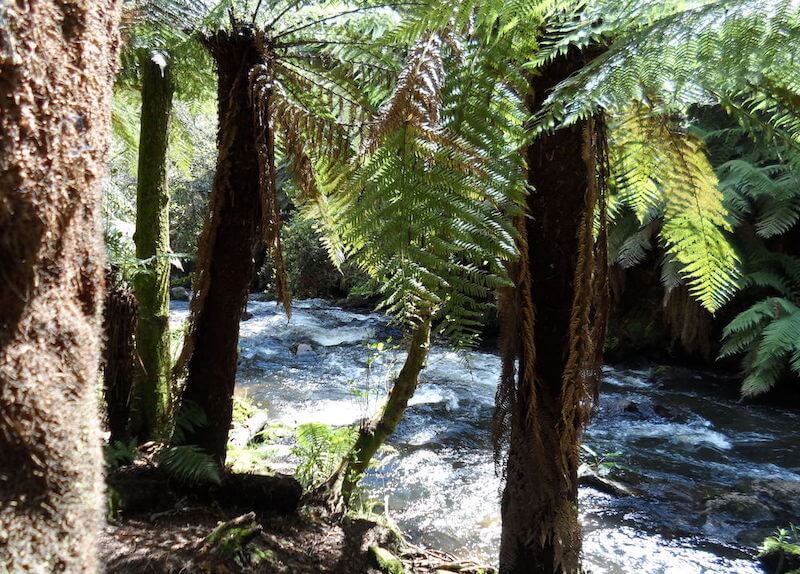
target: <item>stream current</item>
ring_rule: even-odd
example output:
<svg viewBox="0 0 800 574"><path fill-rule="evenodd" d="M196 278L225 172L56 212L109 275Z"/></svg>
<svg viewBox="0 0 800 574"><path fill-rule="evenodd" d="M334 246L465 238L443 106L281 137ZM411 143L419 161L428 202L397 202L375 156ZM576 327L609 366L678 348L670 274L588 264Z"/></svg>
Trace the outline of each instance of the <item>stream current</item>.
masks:
<svg viewBox="0 0 800 574"><path fill-rule="evenodd" d="M761 573L754 557L758 543L778 527L800 517L800 419L798 412L737 402L736 382L709 373L651 365L640 367L611 365L605 366L599 411L587 430L583 443L598 455L586 457L589 462L618 464L612 476L632 486L637 496L616 497L582 486L580 493L581 518L584 534L584 565L591 573ZM494 467L490 428L500 361L496 352L474 351L464 356L435 341L420 385L399 428L390 441L397 453L386 456L381 467L369 473L364 482L372 498L388 501L388 513L412 541L494 564L500 535L499 484ZM400 366L401 351L368 349L368 343L399 339L400 333L380 314L351 312L321 300L295 301L291 322L274 303L251 300L247 308L252 317L241 322L238 388L267 407L273 421L294 425L309 422L349 425L373 412L385 390L390 370ZM173 322L187 317L187 303L174 302Z"/></svg>

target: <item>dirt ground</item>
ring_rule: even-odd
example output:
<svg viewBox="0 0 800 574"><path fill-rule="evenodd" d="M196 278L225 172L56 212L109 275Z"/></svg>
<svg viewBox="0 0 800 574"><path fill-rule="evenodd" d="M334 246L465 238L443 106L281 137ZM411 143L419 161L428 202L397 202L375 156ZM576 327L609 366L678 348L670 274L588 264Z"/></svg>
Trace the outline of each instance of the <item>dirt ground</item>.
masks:
<svg viewBox="0 0 800 574"><path fill-rule="evenodd" d="M306 509L289 516L267 515L257 516L256 521L263 530L247 542L243 550L224 556L217 547L210 549L207 543L208 535L221 523L228 522L244 514L246 510L224 510L219 507L178 505L173 508L156 513L132 515L108 524L101 539L101 555L106 573L123 574L212 574L266 573L285 574L382 574L370 553L370 545L388 548L401 558L407 574L431 574L435 572L458 572L462 574L492 574L493 570L439 551L417 547L402 540L397 533L372 520L346 517L336 521L327 520Z"/></svg>
<svg viewBox="0 0 800 574"><path fill-rule="evenodd" d="M347 518L335 524L304 514L285 517L257 517L264 530L245 546L245 550L232 557L204 548L207 535L220 523L234 518L239 514L216 509L186 507L148 515L131 516L123 520L109 523L101 540L101 553L106 573L224 573L253 572L300 574L322 573L339 574L381 574L370 564L369 545L390 545L391 534L387 529L369 520Z"/></svg>

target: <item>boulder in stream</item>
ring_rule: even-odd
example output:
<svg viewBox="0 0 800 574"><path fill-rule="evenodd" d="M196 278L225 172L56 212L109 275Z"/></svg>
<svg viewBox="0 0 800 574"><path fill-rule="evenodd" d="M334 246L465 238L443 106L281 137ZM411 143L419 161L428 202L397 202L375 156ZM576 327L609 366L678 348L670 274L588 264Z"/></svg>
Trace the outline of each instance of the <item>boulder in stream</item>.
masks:
<svg viewBox="0 0 800 574"><path fill-rule="evenodd" d="M702 514L704 520L702 527L705 532L719 538L732 539L746 545L756 545L763 534L763 529L775 524L778 520L769 503L753 493L733 492L727 492L718 495L706 501L705 508Z"/></svg>
<svg viewBox="0 0 800 574"><path fill-rule="evenodd" d="M298 343L292 347L292 351L298 356L308 356L316 354L313 348L310 344L306 343Z"/></svg>
<svg viewBox="0 0 800 574"><path fill-rule="evenodd" d="M190 292L185 288L181 286L177 286L170 289L170 298L175 301L189 301L190 297Z"/></svg>
<svg viewBox="0 0 800 574"><path fill-rule="evenodd" d="M579 482L580 486L588 487L609 495L617 497L634 496L637 494L632 487L615 480L602 476L594 470L583 464L579 472Z"/></svg>
<svg viewBox="0 0 800 574"><path fill-rule="evenodd" d="M791 480L781 479L764 478L755 480L749 485L752 492L768 505L776 514L781 515L785 514L787 520L796 520L800 515L800 482Z"/></svg>
<svg viewBox="0 0 800 574"><path fill-rule="evenodd" d="M658 403L648 401L638 402L625 398L620 398L607 403L604 408L609 415L631 418L642 420L656 419L660 418L670 420L674 419L675 415L672 409Z"/></svg>

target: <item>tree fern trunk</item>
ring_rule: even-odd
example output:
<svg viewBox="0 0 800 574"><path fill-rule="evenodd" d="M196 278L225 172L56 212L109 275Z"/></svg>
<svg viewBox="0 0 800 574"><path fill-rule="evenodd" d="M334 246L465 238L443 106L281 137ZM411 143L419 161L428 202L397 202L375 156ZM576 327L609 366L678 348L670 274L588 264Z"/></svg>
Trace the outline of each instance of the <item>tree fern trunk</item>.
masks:
<svg viewBox="0 0 800 574"><path fill-rule="evenodd" d="M111 88L116 64L118 4L115 0L30 0L0 3L0 283L0 534L0 572L97 572L96 541L102 522L103 494L101 445L97 393L100 364L104 270L99 220L99 197L108 144Z"/></svg>
<svg viewBox="0 0 800 574"><path fill-rule="evenodd" d="M507 366L517 360L517 368L500 385L511 385L511 403L507 411L508 455L502 505L502 527L500 565L501 574L570 573L580 570L581 540L577 504L577 476L579 441L595 391L603 336L606 298L601 295L605 288L604 257L593 260L592 218L597 192L591 121L583 123L538 138L527 148L528 180L533 189L528 199L528 217L521 225L522 242L516 289L504 311L508 328L504 356ZM570 52L530 79L531 94L528 104L532 113L539 108L549 89L578 69L584 61L578 52Z"/></svg>
<svg viewBox="0 0 800 574"><path fill-rule="evenodd" d="M235 29L231 32L221 31L206 41L217 65L219 120L217 170L210 199L209 214L199 245L198 264L193 281L192 324L190 337L187 341L188 371L183 400L198 404L207 416L208 424L185 437L185 443L198 445L224 463L228 434L232 418L232 404L238 353L239 322L245 306L254 270L253 253L260 238L261 210L259 179L259 159L256 142L256 124L248 77L249 73L262 59L250 30Z"/></svg>
<svg viewBox="0 0 800 574"><path fill-rule="evenodd" d="M136 227L134 237L137 258L148 261L143 272L134 278L134 288L139 307L139 315L136 333L136 351L138 356L136 376L135 421L133 432L141 442L162 437L167 427L170 405L170 385L171 363L169 324L169 281L170 263L167 255L169 251L169 193L167 183L167 160L169 121L173 103L174 83L170 65L164 60L158 61L148 49L140 56L142 109L138 164Z"/></svg>
<svg viewBox="0 0 800 574"><path fill-rule="evenodd" d="M357 439L349 454L331 478L318 491L314 497L331 506L336 507L340 498L345 506L349 504L352 494L369 466L370 462L379 449L395 431L405 413L409 401L413 396L419 383L419 375L426 363L429 350L431 327L431 318L429 314L412 332L406 359L400 372L395 380L383 409L370 420L361 426Z"/></svg>
<svg viewBox="0 0 800 574"><path fill-rule="evenodd" d="M135 334L137 318L137 306L135 297L131 291L111 269L106 272L106 294L104 308L104 324L105 344L103 352L104 395L106 407L106 417L107 427L110 434L109 443L117 441L127 442L130 436L129 427L132 392L134 384L135 360Z"/></svg>

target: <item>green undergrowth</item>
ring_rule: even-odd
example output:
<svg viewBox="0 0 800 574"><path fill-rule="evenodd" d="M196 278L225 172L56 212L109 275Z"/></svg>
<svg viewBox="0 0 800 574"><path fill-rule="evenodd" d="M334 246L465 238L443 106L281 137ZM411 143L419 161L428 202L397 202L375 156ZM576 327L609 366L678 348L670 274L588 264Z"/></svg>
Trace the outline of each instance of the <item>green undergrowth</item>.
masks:
<svg viewBox="0 0 800 574"><path fill-rule="evenodd" d="M765 539L760 549L759 557L768 572L778 574L800 574L800 531L793 524L786 528L778 529L775 534Z"/></svg>

